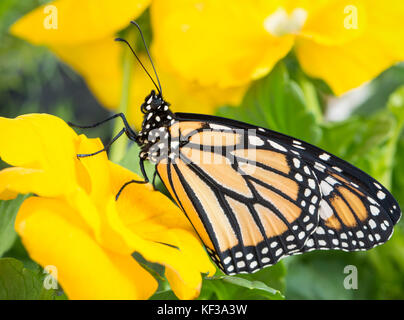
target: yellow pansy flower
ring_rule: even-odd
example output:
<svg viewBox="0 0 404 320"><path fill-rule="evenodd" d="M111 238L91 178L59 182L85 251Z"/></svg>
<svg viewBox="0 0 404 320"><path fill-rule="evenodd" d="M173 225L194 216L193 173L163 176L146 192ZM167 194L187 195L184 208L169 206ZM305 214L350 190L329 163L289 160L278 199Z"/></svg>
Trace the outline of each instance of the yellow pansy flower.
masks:
<svg viewBox="0 0 404 320"><path fill-rule="evenodd" d="M65 122L54 116L43 114L30 114L11 119L0 117L0 158L11 166L0 171L0 199L11 199L19 193L32 193L36 195L24 201L17 215L15 227L32 259L44 266L52 265L56 267L59 282L70 299L147 299L157 290L157 281L131 256L136 251L148 261L165 265L165 275L176 295L183 300L198 297L201 287L201 273L213 274L215 270L198 238L184 215L170 200L160 193L152 190L152 186L134 184L127 186L117 202L114 197L124 183L133 179L140 180L138 176L126 169L109 161L105 153L90 157L78 159L76 154L91 153L104 148L99 139L89 139L83 135L77 135Z"/></svg>
<svg viewBox="0 0 404 320"><path fill-rule="evenodd" d="M339 95L371 79L396 62L404 60L404 43L400 39L404 39L404 2L399 0L380 1L376 0L277 0L273 1L259 0L248 1L240 0L174 0L170 1L154 0L151 7L151 17L154 36L154 47L158 60L185 79L198 82L204 85L216 85L224 87L244 85L267 74L278 60L282 58L293 48L302 67L307 74L325 80L335 93Z"/></svg>
<svg viewBox="0 0 404 320"><path fill-rule="evenodd" d="M47 46L63 61L69 65L84 78L89 88L102 104L109 109L115 110L119 107L122 91L122 56L127 47L113 41L119 31L129 26L130 20L135 19L149 6L151 0L118 0L113 2L106 0L57 0L36 9L20 19L9 29L12 34L27 40L34 44ZM215 106L226 103L238 104L246 88L242 87L227 89L222 89L216 86L202 86L197 83L189 82L167 69L162 65L158 65L159 76L164 84L165 97L171 104L174 111L212 113ZM128 119L138 127L143 119L138 112L146 94L150 91L152 84L142 69L135 63L130 89L131 94ZM55 30L50 27L46 28L43 24L56 22ZM56 17L56 21L51 21L52 14ZM148 65L146 57L143 62Z"/></svg>

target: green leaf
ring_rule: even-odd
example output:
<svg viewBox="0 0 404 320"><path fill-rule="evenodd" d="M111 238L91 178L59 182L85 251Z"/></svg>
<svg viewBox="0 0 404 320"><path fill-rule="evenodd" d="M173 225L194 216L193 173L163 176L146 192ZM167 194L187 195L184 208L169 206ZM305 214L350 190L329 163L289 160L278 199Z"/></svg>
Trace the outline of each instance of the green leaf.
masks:
<svg viewBox="0 0 404 320"><path fill-rule="evenodd" d="M392 192L395 197L399 203L401 208L404 208L404 170L403 166L404 162L404 138L400 138L398 142L397 147L397 151L395 155L395 164L396 164L393 171L393 185Z"/></svg>
<svg viewBox="0 0 404 320"><path fill-rule="evenodd" d="M393 181L393 193L397 199L403 209L404 203L404 170L403 166L404 160L404 137L401 132L401 128L403 127L404 119L404 86L402 86L391 95L388 102L388 107L396 117L398 122L401 127L397 130L396 134L397 138L397 144L395 148L394 158Z"/></svg>
<svg viewBox="0 0 404 320"><path fill-rule="evenodd" d="M146 260L140 253L136 252L135 252L133 253L132 254L133 258L145 269L150 273L152 274L154 278L160 281L167 281L164 277L165 268L163 265L156 263L152 263Z"/></svg>
<svg viewBox="0 0 404 320"><path fill-rule="evenodd" d="M17 235L14 229L15 218L21 204L28 197L25 195L19 195L16 199L10 200L4 201L6 200L0 200L0 257L2 257L6 251L8 251L13 245L17 237Z"/></svg>
<svg viewBox="0 0 404 320"><path fill-rule="evenodd" d="M360 168L378 180L389 189L391 182L392 160L389 155L390 141L394 138L397 125L395 118L388 109L368 117L352 117L345 121L331 124L325 126L323 132L323 138L318 146L329 152L338 156Z"/></svg>
<svg viewBox="0 0 404 320"><path fill-rule="evenodd" d="M301 256L293 257L288 258L288 269L292 271L288 273L287 280L286 299L318 299L322 300L327 299L352 299L354 291L344 289L344 277L346 276L343 272L346 265L351 264L346 258L347 254L342 252L332 251L333 252L315 252L307 253Z"/></svg>
<svg viewBox="0 0 404 320"><path fill-rule="evenodd" d="M390 95L387 104L388 109L391 111L396 118L399 124L399 126L403 126L404 120L404 85L400 87Z"/></svg>
<svg viewBox="0 0 404 320"><path fill-rule="evenodd" d="M56 291L52 289L47 290L44 286L44 274L40 272L30 270L24 267L22 262L12 258L2 258L0 261L0 300L51 300L55 298Z"/></svg>
<svg viewBox="0 0 404 320"><path fill-rule="evenodd" d="M400 63L392 67L385 71L370 83L370 93L366 100L362 102L354 112L354 114L366 116L370 114L378 111L385 108L385 107L390 95L400 86L404 84L404 63Z"/></svg>
<svg viewBox="0 0 404 320"><path fill-rule="evenodd" d="M319 144L319 146L336 155L341 157L350 162L356 163L358 159L367 154L370 150L383 144L392 134L392 126L394 126L394 118L389 114L384 113L371 117L352 117L345 121L329 124L324 127L323 138Z"/></svg>
<svg viewBox="0 0 404 320"><path fill-rule="evenodd" d="M229 299L283 299L282 293L285 289L285 283L286 269L283 262L280 262L273 266L265 268L252 274L240 274L236 276L229 276L225 275L219 270L214 277L205 277L203 283L201 293L199 297L200 300Z"/></svg>
<svg viewBox="0 0 404 320"><path fill-rule="evenodd" d="M217 115L246 122L255 125L283 133L313 143L318 142L321 137L321 129L317 122L312 109L307 106L304 93L297 83L289 77L288 71L283 63L279 63L268 76L254 83L247 92L240 106L236 107L223 107L218 110Z"/></svg>
<svg viewBox="0 0 404 320"><path fill-rule="evenodd" d="M30 258L29 254L23 244L20 237L17 234L17 237L11 249L6 252L3 257L7 258L5 257L14 258L22 262L24 266L25 267L31 270L38 271L41 269L40 265L38 264Z"/></svg>
<svg viewBox="0 0 404 320"><path fill-rule="evenodd" d="M234 286L237 291L231 295L226 299L264 299L275 300L284 299L284 297L280 291L270 287L261 281L254 280L250 280L237 276L229 276L223 275L221 276L216 276L209 279L208 281L215 281L217 286L217 281L219 281L226 285L227 284Z"/></svg>
<svg viewBox="0 0 404 320"><path fill-rule="evenodd" d="M267 267L256 272L251 274L241 274L237 276L244 278L251 281L260 281L273 288L282 292L284 292L286 287L285 280L286 272L287 274L286 267L284 261L282 261L270 267Z"/></svg>

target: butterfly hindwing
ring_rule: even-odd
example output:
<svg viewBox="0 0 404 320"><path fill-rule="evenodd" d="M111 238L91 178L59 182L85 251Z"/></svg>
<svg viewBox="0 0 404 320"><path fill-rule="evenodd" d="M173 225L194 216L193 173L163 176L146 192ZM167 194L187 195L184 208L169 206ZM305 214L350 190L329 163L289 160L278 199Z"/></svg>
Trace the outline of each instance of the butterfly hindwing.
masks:
<svg viewBox="0 0 404 320"><path fill-rule="evenodd" d="M370 176L346 162L311 145L307 145L305 156L307 162L311 164L319 182L322 195L319 211L319 225L315 232L302 251L309 251L315 249L337 249L348 251L367 250L385 242L391 237L394 227L401 215L399 206L388 190Z"/></svg>

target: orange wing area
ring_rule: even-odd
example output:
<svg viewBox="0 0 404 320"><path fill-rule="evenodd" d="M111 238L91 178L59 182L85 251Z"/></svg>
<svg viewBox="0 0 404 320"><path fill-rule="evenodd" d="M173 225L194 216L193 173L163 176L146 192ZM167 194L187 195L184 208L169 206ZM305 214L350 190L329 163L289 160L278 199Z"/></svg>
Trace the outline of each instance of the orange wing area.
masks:
<svg viewBox="0 0 404 320"><path fill-rule="evenodd" d="M315 179L312 172L305 166L302 160L276 149L269 143L261 143L259 139L246 138L248 132L214 127L210 128L208 124L195 121L175 124L173 136L182 142L186 137L186 143L180 146L178 153L159 162L156 167L158 174L172 196L187 216L207 248L212 258L224 272L229 274L245 272L253 272L265 266L273 264L303 247L305 242L318 224L318 211L320 192L318 184L308 182Z"/></svg>

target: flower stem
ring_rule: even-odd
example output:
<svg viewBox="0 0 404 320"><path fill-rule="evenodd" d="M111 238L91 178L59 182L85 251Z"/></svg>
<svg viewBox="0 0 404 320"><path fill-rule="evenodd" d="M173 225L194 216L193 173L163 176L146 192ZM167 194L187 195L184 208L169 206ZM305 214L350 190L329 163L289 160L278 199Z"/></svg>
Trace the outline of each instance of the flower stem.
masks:
<svg viewBox="0 0 404 320"><path fill-rule="evenodd" d="M302 73L304 72L299 72L298 76L298 80L303 92L307 105L314 115L317 123L322 123L323 118L320 103L319 103L315 87L311 81Z"/></svg>
<svg viewBox="0 0 404 320"><path fill-rule="evenodd" d="M122 113L127 114L128 107L130 102L130 94L129 94L131 78L132 68L132 58L130 54L129 50L125 50L123 57L123 70L122 89L120 103L118 113ZM111 160L115 162L121 161L126 151L128 141L125 137L121 137L111 146L109 155ZM117 118L114 125L113 136L117 135L121 131L123 127L121 119Z"/></svg>

